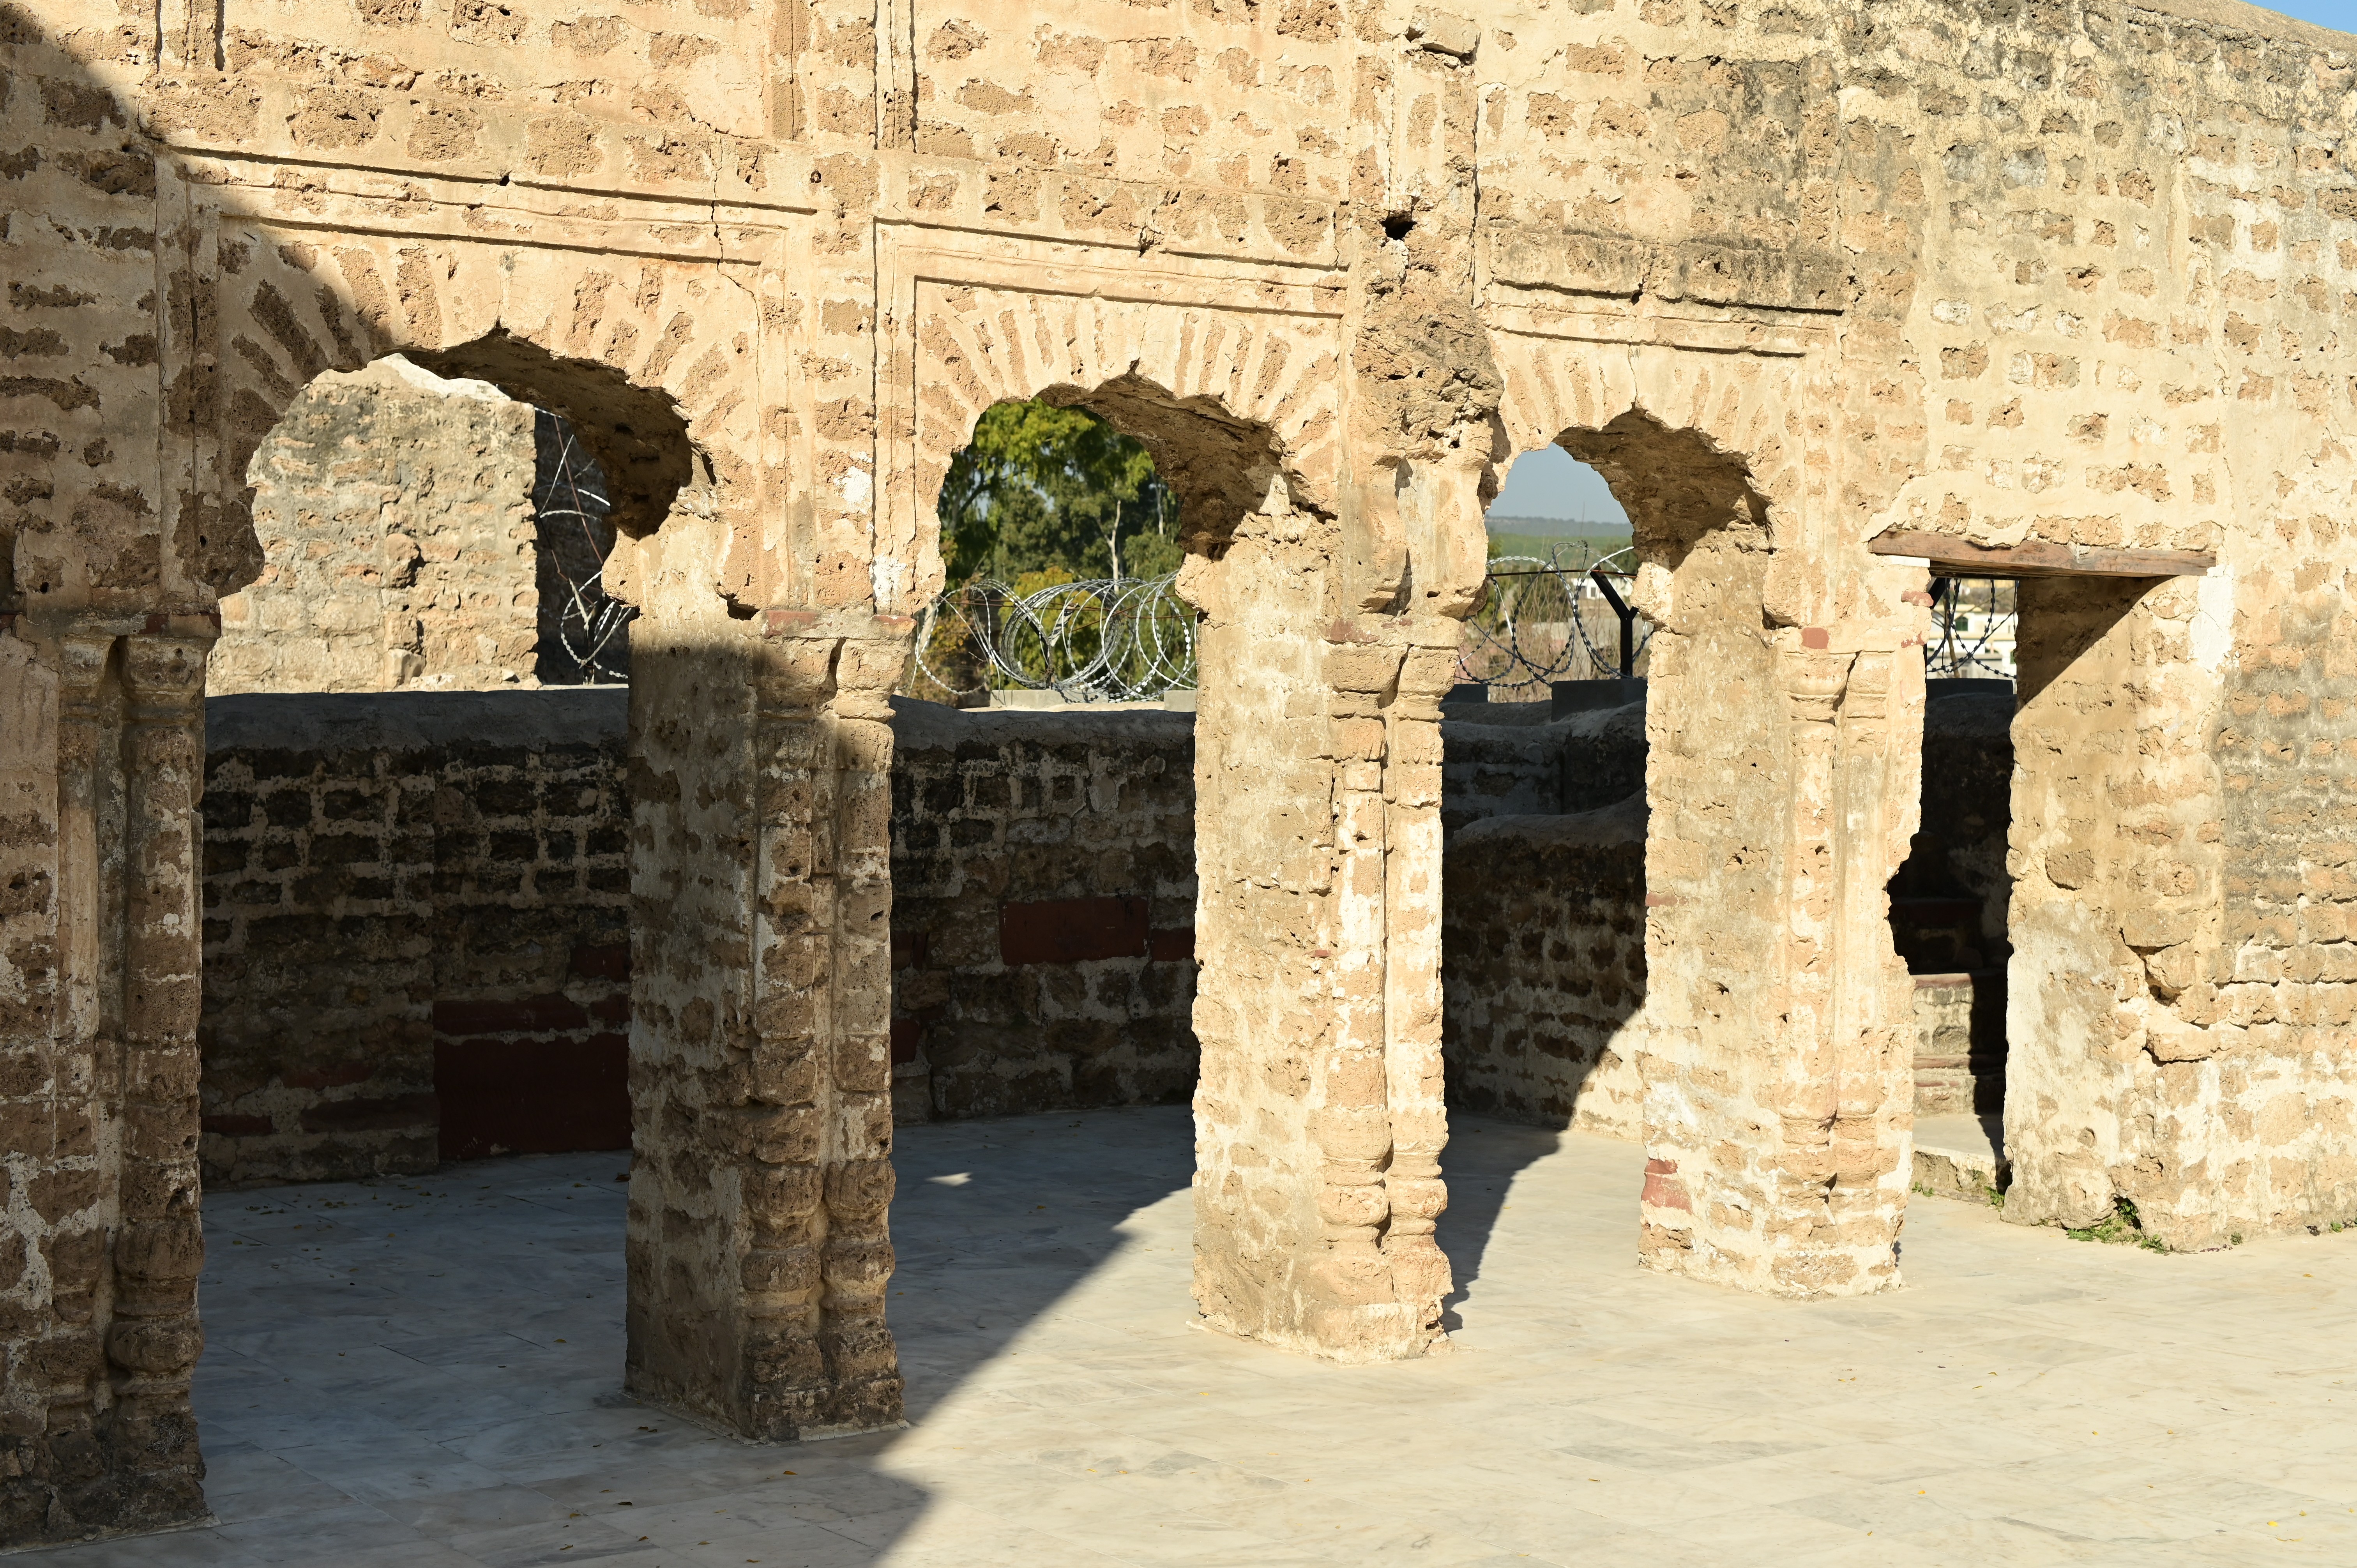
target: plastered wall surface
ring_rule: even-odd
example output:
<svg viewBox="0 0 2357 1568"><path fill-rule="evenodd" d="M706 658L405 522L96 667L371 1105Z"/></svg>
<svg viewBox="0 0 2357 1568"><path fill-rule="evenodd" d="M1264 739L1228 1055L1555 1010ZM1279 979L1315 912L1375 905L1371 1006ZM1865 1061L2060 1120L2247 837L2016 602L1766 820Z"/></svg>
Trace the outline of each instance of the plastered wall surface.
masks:
<svg viewBox="0 0 2357 1568"><path fill-rule="evenodd" d="M2330 826L2297 810L2236 816L2289 763L2249 736L2293 668L2330 668L2351 389L2330 360L2357 269L2357 183L2343 166L2344 41L2227 2L1501 5L1474 15L1384 4L837 7L787 0L647 25L516 5L134 6L18 0L3 12L7 267L0 529L7 702L0 992L10 1043L11 1226L27 1262L6 1294L8 1540L58 1539L190 1517L201 1505L184 1386L196 1352L197 712L221 602L259 574L248 464L307 384L396 353L568 418L616 490L613 587L633 602L633 985L632 1387L761 1436L888 1423L899 1408L890 1331L888 692L939 567L931 497L983 406L1036 393L1087 404L1146 441L1184 499L1207 670L1198 746L1199 1302L1215 1326L1335 1357L1417 1354L1436 1341L1446 1126L1439 1096L1437 699L1480 578L1481 502L1513 454L1556 439L1608 473L1637 523L1640 603L1658 626L1649 697L1647 1180L1640 1251L1652 1266L1799 1296L1889 1288L1905 1191L1908 995L1880 902L1915 827L1924 568L1868 545L1900 530L2117 570L2122 549L2214 554L2210 576L2062 582L2023 642L2008 1011L2038 1088L2007 1100L2017 1219L2078 1219L2131 1199L2168 1240L2318 1222L2345 1213L2328 986ZM2319 696L2297 744L2341 743Z"/></svg>

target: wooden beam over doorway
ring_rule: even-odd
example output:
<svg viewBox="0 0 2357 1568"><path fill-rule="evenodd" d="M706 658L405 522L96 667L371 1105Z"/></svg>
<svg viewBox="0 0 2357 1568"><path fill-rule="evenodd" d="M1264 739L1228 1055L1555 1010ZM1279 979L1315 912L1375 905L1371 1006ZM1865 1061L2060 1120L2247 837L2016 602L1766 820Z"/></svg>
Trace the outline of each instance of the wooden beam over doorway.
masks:
<svg viewBox="0 0 2357 1568"><path fill-rule="evenodd" d="M1937 575L2008 578L2083 575L2145 578L2204 575L2217 564L2214 554L2199 552L2072 545L2039 541L2006 547L1981 546L1951 536L1918 532L1891 532L1870 540L1867 549L1877 555L1926 558Z"/></svg>

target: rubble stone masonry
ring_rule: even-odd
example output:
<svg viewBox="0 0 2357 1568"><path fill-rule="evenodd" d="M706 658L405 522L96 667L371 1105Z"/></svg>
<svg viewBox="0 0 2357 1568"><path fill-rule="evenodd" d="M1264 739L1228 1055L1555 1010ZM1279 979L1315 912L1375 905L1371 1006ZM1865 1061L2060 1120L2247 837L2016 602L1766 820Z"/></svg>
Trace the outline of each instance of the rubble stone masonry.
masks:
<svg viewBox="0 0 2357 1568"><path fill-rule="evenodd" d="M630 1144L624 1079L629 1020L627 799L622 774L627 693L592 689L512 693L225 696L209 703L205 845L202 1158L208 1183L248 1185L431 1170L441 1158Z"/></svg>
<svg viewBox="0 0 2357 1568"><path fill-rule="evenodd" d="M439 379L393 356L352 373L328 371L306 388L252 461L254 532L264 557L259 578L222 602L223 633L210 658L210 692L379 692L409 686L469 689L511 684L533 672L540 631L533 487L535 456L533 410L479 381Z"/></svg>
<svg viewBox="0 0 2357 1568"><path fill-rule="evenodd" d="M1183 1101L1194 1089L1198 1057L1189 1015L1194 992L1194 718L1187 713L962 712L899 699L893 722L894 1038L896 1109L904 1121L1085 1106Z"/></svg>
<svg viewBox="0 0 2357 1568"><path fill-rule="evenodd" d="M212 698L209 704L202 1147L207 1183L237 1186L417 1172L481 1155L629 1145L625 1062L629 970L621 836L628 818L626 693L613 690ZM1194 717L1176 711L958 711L900 698L893 701L894 1087L898 1119L920 1121L1185 1100L1199 1073L1193 1026ZM1601 986L1612 993L1587 1022L1611 1034L1642 994L1641 813L1620 812L1602 860L1527 855L1562 819L1510 816L1537 778L1550 800L1642 777L1642 735L1632 708L1599 746L1593 718L1501 729L1459 708L1444 742L1483 761L1449 769L1448 814L1504 831L1458 839L1446 871L1452 1069L1468 1084L1535 1071L1587 1037L1566 1014ZM1539 1114L1575 1079L1519 1101L1468 1092L1474 1108ZM1582 1123L1634 1136L1630 1114ZM1636 944L1617 961L1589 943Z"/></svg>
<svg viewBox="0 0 2357 1568"><path fill-rule="evenodd" d="M934 494L984 408L1034 394L1089 407L1144 441L1183 500L1204 675L1196 751L1197 1299L1210 1326L1335 1358L1419 1355L1437 1342L1445 1288L1438 703L1481 582L1483 505L1516 453L1555 442L1603 470L1632 516L1649 651L1641 1257L1650 1267L1801 1297L1893 1287L1910 1149L1910 994L1884 904L1916 829L1928 560L2047 574L2024 587L2011 860L2007 1220L2080 1223L2128 1204L2173 1246L2349 1219L2357 1145L2337 1012L2339 829L2318 790L2348 742L2337 680L2356 388L2339 359L2357 303L2357 180L2344 157L2349 39L2226 0L1513 0L1476 9L1390 0L926 1L887 14L816 0L597 18L533 3L279 6L0 4L0 998L9 1120L3 1535L9 1545L193 1519L204 1507L185 1382L196 1352L199 697L223 604L262 576L253 461L308 388L394 355L566 419L614 492L607 585L642 611L631 632L630 1386L751 1436L889 1424L901 1412L891 1330L890 692L941 570Z"/></svg>
<svg viewBox="0 0 2357 1568"><path fill-rule="evenodd" d="M1641 1133L1643 1090L1636 1064L1646 993L1643 800L1634 794L1618 804L1571 815L1498 816L1471 823L1454 837L1448 850L1443 963L1448 1103L1481 1113L1632 1139Z"/></svg>

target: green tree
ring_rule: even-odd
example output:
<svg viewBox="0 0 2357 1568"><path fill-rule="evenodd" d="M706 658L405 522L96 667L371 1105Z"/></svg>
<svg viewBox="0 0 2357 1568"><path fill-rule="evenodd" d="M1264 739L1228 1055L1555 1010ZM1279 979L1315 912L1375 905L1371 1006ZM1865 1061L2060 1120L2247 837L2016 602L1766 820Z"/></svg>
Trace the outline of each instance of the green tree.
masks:
<svg viewBox="0 0 2357 1568"><path fill-rule="evenodd" d="M953 459L938 507L948 579L954 585L984 575L1005 581L1057 568L1079 577L1151 576L1176 571L1183 553L1178 542L1179 502L1156 473L1146 448L1085 409L1062 407L1035 401L995 404L978 419L972 443Z"/></svg>

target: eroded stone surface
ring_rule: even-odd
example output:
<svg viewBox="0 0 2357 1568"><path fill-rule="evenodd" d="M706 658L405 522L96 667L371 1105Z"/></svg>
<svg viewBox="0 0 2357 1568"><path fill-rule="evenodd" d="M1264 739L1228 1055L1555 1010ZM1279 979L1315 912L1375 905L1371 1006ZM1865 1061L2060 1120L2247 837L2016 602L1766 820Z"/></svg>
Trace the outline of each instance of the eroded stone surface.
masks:
<svg viewBox="0 0 2357 1568"><path fill-rule="evenodd" d="M1915 823L1925 571L1867 547L1894 528L1975 543L2215 553L2207 578L2035 584L2024 591L2012 901L2010 1219L2087 1220L2127 1199L2173 1242L2348 1218L2357 1158L2342 1054L2338 827L2297 769L2343 746L2339 670L2347 390L2330 366L2357 272L2357 201L2342 163L2345 39L2221 0L2093 6L1878 0L1805 10L1676 0L1487 7L931 4L891 19L823 1L641 22L513 4L241 11L20 0L0 14L9 300L5 355L0 1001L9 1047L8 1539L48 1539L189 1517L199 1506L184 1386L194 1350L197 694L220 601L256 577L248 465L306 386L397 353L568 418L615 486L613 586L643 609L633 658L633 1386L755 1435L891 1421L888 693L939 566L931 495L981 408L1007 396L1086 403L1145 441L1184 499L1207 673L1198 757L1199 1293L1216 1324L1340 1358L1414 1355L1434 1343L1442 1293L1437 705L1481 572L1480 501L1514 452L1558 440L1609 475L1633 516L1650 617L1644 1257L1655 1267L1796 1296L1889 1288L1907 1183L1909 990L1881 908Z"/></svg>
<svg viewBox="0 0 2357 1568"><path fill-rule="evenodd" d="M304 389L252 462L253 530L264 561L253 584L222 601L223 633L210 658L210 692L344 692L499 686L533 675L541 626L533 508L533 412L482 381L434 378L394 355L351 374L328 371Z"/></svg>

